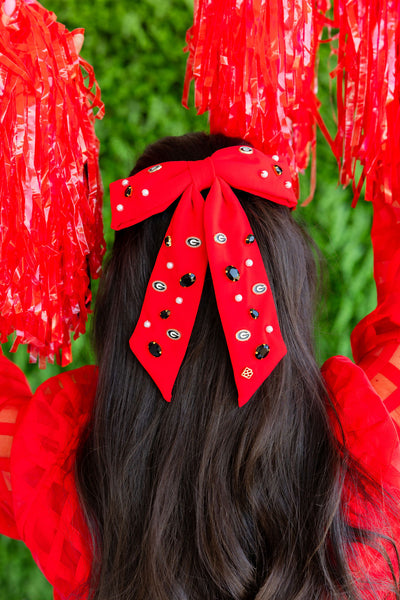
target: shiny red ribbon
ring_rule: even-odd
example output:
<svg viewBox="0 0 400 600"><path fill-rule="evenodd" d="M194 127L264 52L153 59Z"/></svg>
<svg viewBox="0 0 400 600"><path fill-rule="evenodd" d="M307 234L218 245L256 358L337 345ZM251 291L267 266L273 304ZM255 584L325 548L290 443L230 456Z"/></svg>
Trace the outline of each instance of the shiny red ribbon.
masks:
<svg viewBox="0 0 400 600"><path fill-rule="evenodd" d="M130 340L131 349L151 376L167 401L171 400L172 389L187 349L200 301L207 266L209 262L218 308L230 355L239 396L239 407L246 403L287 352L281 334L274 301L261 255L246 215L232 188L236 188L292 208L297 206L288 164L276 155L271 157L247 146L235 146L219 150L206 160L166 162L144 170L131 177L111 184L112 229L118 230L128 227L164 210L181 195L153 269L138 322ZM209 192L205 201L200 192L209 188Z"/></svg>

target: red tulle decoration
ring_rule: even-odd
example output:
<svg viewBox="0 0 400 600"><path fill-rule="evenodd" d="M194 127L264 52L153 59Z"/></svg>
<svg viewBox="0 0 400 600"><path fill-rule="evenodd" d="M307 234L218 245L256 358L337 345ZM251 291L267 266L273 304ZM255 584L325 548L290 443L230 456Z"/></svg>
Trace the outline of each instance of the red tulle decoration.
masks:
<svg viewBox="0 0 400 600"><path fill-rule="evenodd" d="M16 332L13 350L21 343L27 344L32 363L39 357L41 366L61 353L63 366L72 360L70 339L71 331L75 337L84 332L91 295L90 277L99 277L105 246L102 229L102 188L98 165L99 143L94 132L94 108L99 119L103 114L103 107L92 67L79 57L73 36L83 31L70 32L35 0L4 0L0 3L0 299L0 338L3 343L11 332ZM81 70L87 71L86 82Z"/></svg>
<svg viewBox="0 0 400 600"><path fill-rule="evenodd" d="M269 154L276 154L287 157L291 165L293 175L306 168L311 151L313 158L311 196L315 184L316 114L318 109L316 71L317 61L316 56L324 23L324 15L329 7L329 0L219 0L195 0L193 25L186 35L189 53L183 98L184 105L187 106L191 79L195 80L195 104L200 114L208 110L210 115L210 128L212 133L220 132L248 140L257 148Z"/></svg>
<svg viewBox="0 0 400 600"><path fill-rule="evenodd" d="M399 103L400 87L400 5L398 0L334 0L334 27L339 28L337 53L338 64L332 76L337 76L338 128L335 140L328 139L340 165L340 181L345 185L353 181L354 205L366 180L366 200L381 194L387 202L399 202L400 192L400 107ZM356 182L356 163L362 166L362 172Z"/></svg>

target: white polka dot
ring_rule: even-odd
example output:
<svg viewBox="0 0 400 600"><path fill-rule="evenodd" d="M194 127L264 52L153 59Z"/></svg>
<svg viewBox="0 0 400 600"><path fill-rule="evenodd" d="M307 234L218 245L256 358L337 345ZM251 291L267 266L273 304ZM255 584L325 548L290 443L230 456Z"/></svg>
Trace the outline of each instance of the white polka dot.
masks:
<svg viewBox="0 0 400 600"><path fill-rule="evenodd" d="M177 304L182 304L183 302L183 298L181 297L177 297L175 301L176 301Z"/></svg>
<svg viewBox="0 0 400 600"><path fill-rule="evenodd" d="M128 179L124 179L122 182L122 186L125 186L123 187L127 186L129 182Z"/></svg>
<svg viewBox="0 0 400 600"><path fill-rule="evenodd" d="M272 333L273 331L273 327L270 325L269 324L266 328L266 332L268 333Z"/></svg>
<svg viewBox="0 0 400 600"><path fill-rule="evenodd" d="M235 294L235 301L237 302L241 302L243 300L243 296L241 294L237 294L236 296Z"/></svg>
<svg viewBox="0 0 400 600"><path fill-rule="evenodd" d="M253 261L252 259L248 259L245 261L245 265L249 267L253 266Z"/></svg>
<svg viewBox="0 0 400 600"><path fill-rule="evenodd" d="M264 170L263 169L260 173L260 177L264 179L268 177L268 171Z"/></svg>
<svg viewBox="0 0 400 600"><path fill-rule="evenodd" d="M290 189L292 187L292 183L289 181L285 181L284 185L285 185L286 188Z"/></svg>
<svg viewBox="0 0 400 600"><path fill-rule="evenodd" d="M149 194L149 190L147 189L143 189L141 192L143 196L147 197Z"/></svg>
<svg viewBox="0 0 400 600"><path fill-rule="evenodd" d="M275 161L279 161L279 156L275 154L275 155L272 156L272 159Z"/></svg>
<svg viewBox="0 0 400 600"><path fill-rule="evenodd" d="M173 269L174 267L174 263L172 262L167 262L166 266L168 270L169 269Z"/></svg>
<svg viewBox="0 0 400 600"><path fill-rule="evenodd" d="M144 327L146 328L150 328L151 326L151 322L147 320L144 323Z"/></svg>
<svg viewBox="0 0 400 600"><path fill-rule="evenodd" d="M124 210L124 206L122 204L118 204L116 207L116 209L118 212L122 212Z"/></svg>

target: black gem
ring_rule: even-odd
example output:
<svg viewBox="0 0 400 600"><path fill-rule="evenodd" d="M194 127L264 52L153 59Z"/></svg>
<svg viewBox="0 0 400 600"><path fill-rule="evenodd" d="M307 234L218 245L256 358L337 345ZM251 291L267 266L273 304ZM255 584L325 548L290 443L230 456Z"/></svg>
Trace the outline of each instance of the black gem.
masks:
<svg viewBox="0 0 400 600"><path fill-rule="evenodd" d="M149 352L155 357L160 357L162 353L162 351L161 346L157 343L153 341L148 344Z"/></svg>
<svg viewBox="0 0 400 600"><path fill-rule="evenodd" d="M228 266L227 268L226 266L225 272L226 276L232 281L238 281L240 278L240 274L237 268L233 266Z"/></svg>
<svg viewBox="0 0 400 600"><path fill-rule="evenodd" d="M129 186L125 189L124 195L127 197L130 197L132 194L132 188L133 187Z"/></svg>
<svg viewBox="0 0 400 600"><path fill-rule="evenodd" d="M180 285L183 287L189 287L194 284L196 280L196 276L192 273L188 273L184 275L183 275L180 280Z"/></svg>
<svg viewBox="0 0 400 600"><path fill-rule="evenodd" d="M277 175L281 175L283 171L281 167L278 165L273 165L274 171L275 171Z"/></svg>
<svg viewBox="0 0 400 600"><path fill-rule="evenodd" d="M160 311L160 316L162 319L166 319L170 317L171 311L167 309Z"/></svg>
<svg viewBox="0 0 400 600"><path fill-rule="evenodd" d="M164 242L167 247L171 247L172 245L172 239L170 235L169 235L165 237Z"/></svg>
<svg viewBox="0 0 400 600"><path fill-rule="evenodd" d="M270 347L268 345L264 344L257 346L255 353L255 357L260 360L264 358L268 355L270 351Z"/></svg>
<svg viewBox="0 0 400 600"><path fill-rule="evenodd" d="M253 308L249 310L250 315L253 319L257 319L259 317L259 313L255 308L254 310Z"/></svg>
<svg viewBox="0 0 400 600"><path fill-rule="evenodd" d="M252 234L251 234L246 237L245 242L246 244L250 244L254 243L255 239L255 236Z"/></svg>

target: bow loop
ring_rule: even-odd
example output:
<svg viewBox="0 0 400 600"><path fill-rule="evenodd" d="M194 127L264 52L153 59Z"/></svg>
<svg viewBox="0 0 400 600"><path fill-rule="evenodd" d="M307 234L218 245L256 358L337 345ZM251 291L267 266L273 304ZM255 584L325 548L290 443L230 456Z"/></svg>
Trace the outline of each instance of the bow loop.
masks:
<svg viewBox="0 0 400 600"><path fill-rule="evenodd" d="M282 338L272 292L260 251L246 215L231 187L237 188L292 208L296 205L288 165L276 156L270 157L247 146L223 148L204 160L190 162L184 161L171 162L155 165L129 178L111 184L112 227L117 230L127 227L164 210L181 195L153 269L138 322L130 340L131 349L156 383L166 400L170 401L174 384L187 349L202 293L207 265L209 263L219 311L230 355L241 406L246 403L287 352ZM205 203L200 191L210 188Z"/></svg>

